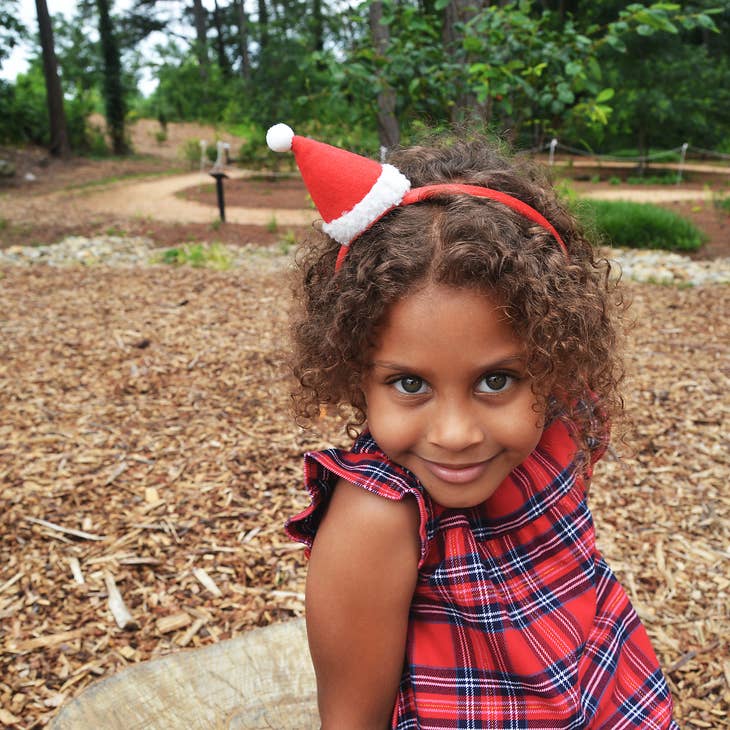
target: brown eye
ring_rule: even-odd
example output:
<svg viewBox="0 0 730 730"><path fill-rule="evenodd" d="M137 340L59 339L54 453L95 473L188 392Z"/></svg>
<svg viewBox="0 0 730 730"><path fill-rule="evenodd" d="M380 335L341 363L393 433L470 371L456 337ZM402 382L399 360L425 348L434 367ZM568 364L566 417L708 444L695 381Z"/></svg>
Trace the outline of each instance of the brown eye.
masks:
<svg viewBox="0 0 730 730"><path fill-rule="evenodd" d="M395 388L400 392L406 394L417 394L425 392L425 384L422 378L407 376L394 381Z"/></svg>
<svg viewBox="0 0 730 730"><path fill-rule="evenodd" d="M505 373L493 373L483 376L480 380L477 388L478 392L487 393L498 393L502 392L511 386L514 380L514 377Z"/></svg>

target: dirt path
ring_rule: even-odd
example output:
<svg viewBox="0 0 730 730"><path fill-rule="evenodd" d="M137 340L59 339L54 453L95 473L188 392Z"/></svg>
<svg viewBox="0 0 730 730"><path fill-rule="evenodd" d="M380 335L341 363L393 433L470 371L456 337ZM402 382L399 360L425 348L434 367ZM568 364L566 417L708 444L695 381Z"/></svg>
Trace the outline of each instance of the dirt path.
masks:
<svg viewBox="0 0 730 730"><path fill-rule="evenodd" d="M186 174L160 177L139 182L119 182L99 189L61 190L39 196L14 200L2 214L14 221L44 218L50 211L59 210L81 215L109 214L118 217L149 217L159 221L182 223L209 223L218 217L217 208L194 201L183 199L175 194L198 185L209 185L212 179L205 171ZM642 189L625 186L613 189L588 189L580 192L586 197L604 200L625 200L660 203L691 201L712 201L712 192L705 189L679 187ZM307 226L317 217L314 211L306 209L297 210L280 208L244 207L226 206L227 222L265 226L275 217L279 224L287 226ZM256 174L252 171L228 168L225 173L232 179L250 177Z"/></svg>
<svg viewBox="0 0 730 730"><path fill-rule="evenodd" d="M208 223L218 218L217 208L177 197L176 193L195 186L211 185L211 177L206 171L146 181L129 185L124 185L85 196L78 203L91 212L113 212L117 215L136 216L149 216L161 221L193 223ZM315 217L315 211L269 208L226 207L226 220L232 223L266 226L274 216L279 224L290 226L309 225ZM231 169L226 169L229 178L244 178L254 175L254 171Z"/></svg>
<svg viewBox="0 0 730 730"><path fill-rule="evenodd" d="M65 211L65 215L84 216L110 215L115 217L152 218L158 221L174 223L210 223L218 218L217 208L177 197L176 193L195 186L211 185L211 177L205 171L186 174L160 177L143 181L115 183L100 189L61 190L44 195L14 200L2 214L11 221L42 220L52 211ZM289 209L226 207L227 222L263 226L267 226L274 216L278 224L286 226L308 226L316 216L313 210L293 210ZM255 172L228 168L225 173L231 178L243 178L253 176Z"/></svg>
<svg viewBox="0 0 730 730"><path fill-rule="evenodd" d="M695 201L712 202L712 192L708 190L678 188L658 189L645 189L634 187L625 186L613 189L599 189L585 191L582 196L596 200L627 201L646 203L669 203L689 201Z"/></svg>

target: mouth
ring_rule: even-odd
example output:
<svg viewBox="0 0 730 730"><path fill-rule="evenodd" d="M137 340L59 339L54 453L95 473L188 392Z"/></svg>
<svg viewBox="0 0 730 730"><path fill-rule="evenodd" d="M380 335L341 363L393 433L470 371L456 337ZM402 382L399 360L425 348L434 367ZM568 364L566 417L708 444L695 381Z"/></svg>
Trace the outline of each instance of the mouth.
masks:
<svg viewBox="0 0 730 730"><path fill-rule="evenodd" d="M489 465L497 456L493 456L483 461L466 464L444 464L423 459L424 466L436 477L444 482L454 484L465 484L473 481L481 476L485 472Z"/></svg>

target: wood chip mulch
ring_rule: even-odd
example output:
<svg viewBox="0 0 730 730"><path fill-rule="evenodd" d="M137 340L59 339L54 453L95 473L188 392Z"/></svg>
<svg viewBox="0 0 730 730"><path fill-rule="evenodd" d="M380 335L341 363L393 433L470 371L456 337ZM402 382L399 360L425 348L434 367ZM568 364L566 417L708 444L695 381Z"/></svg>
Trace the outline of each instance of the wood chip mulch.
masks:
<svg viewBox="0 0 730 730"><path fill-rule="evenodd" d="M302 550L283 535L282 521L307 503L301 483L301 455L306 449L346 443L338 422L324 421L318 434L297 429L288 413L289 376L286 366L286 289L279 265L252 263L229 272L154 267L138 269L18 267L0 269L0 726L25 729L45 726L59 706L95 680L152 657L225 640L245 630L303 614L305 563ZM637 323L629 341L626 432L600 466L591 493L599 543L644 620L675 696L677 720L682 728L724 728L730 704L728 609L730 605L728 455L730 287L689 288L627 284Z"/></svg>

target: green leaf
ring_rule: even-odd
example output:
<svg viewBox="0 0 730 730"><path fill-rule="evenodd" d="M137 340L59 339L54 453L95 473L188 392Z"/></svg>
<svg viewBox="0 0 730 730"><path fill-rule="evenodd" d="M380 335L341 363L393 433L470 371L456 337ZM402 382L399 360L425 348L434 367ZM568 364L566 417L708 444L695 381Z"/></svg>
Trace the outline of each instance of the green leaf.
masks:
<svg viewBox="0 0 730 730"><path fill-rule="evenodd" d="M559 85L558 90L558 98L563 104L570 105L575 101L575 97L573 93L569 88L563 87L563 85Z"/></svg>
<svg viewBox="0 0 730 730"><path fill-rule="evenodd" d="M596 99L596 103L599 104L609 100L613 98L615 94L614 88L605 88L597 95Z"/></svg>
<svg viewBox="0 0 730 730"><path fill-rule="evenodd" d="M482 40L474 36L466 36L463 40L463 47L465 51L470 52L477 52L483 50L483 44Z"/></svg>
<svg viewBox="0 0 730 730"><path fill-rule="evenodd" d="M605 40L608 45L613 49L620 53L624 53L628 50L625 44L621 39L616 36L608 35Z"/></svg>

